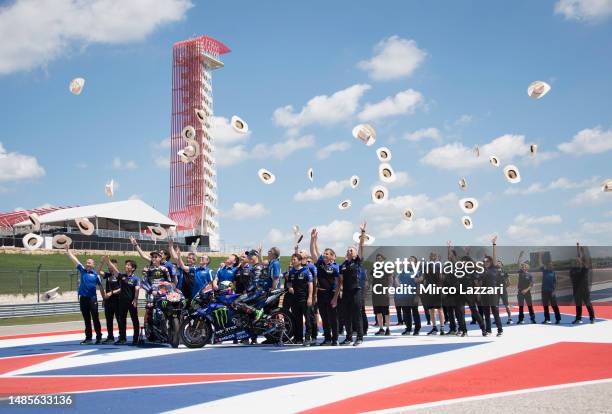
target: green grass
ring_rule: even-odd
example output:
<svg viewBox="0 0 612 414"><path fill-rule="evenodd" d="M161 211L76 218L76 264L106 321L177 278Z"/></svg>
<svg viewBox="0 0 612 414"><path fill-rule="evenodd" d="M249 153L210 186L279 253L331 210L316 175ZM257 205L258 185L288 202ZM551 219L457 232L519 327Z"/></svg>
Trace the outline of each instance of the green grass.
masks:
<svg viewBox="0 0 612 414"><path fill-rule="evenodd" d="M76 290L78 275L74 266L67 256L62 253L43 255L0 253L0 294L34 294L37 290L37 270L40 265L41 277L41 292L54 288L58 285L62 291L72 291ZM120 264L120 270L125 260L130 259L137 261L139 272L147 264L145 260L137 256L112 255L111 258L117 259ZM101 255L76 255L84 263L87 258L94 258L96 264L100 263ZM212 257L212 268L216 269L226 259L223 257ZM286 269L290 260L290 256L282 256L281 261L281 269Z"/></svg>

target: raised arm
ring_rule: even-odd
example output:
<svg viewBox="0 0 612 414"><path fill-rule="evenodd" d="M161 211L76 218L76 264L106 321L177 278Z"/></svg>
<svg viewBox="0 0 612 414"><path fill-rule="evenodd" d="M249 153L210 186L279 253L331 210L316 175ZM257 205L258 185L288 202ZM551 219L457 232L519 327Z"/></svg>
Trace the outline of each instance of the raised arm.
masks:
<svg viewBox="0 0 612 414"><path fill-rule="evenodd" d="M142 250L134 236L130 236L130 241L140 256L142 258L147 261L151 261L151 259L149 255Z"/></svg>
<svg viewBox="0 0 612 414"><path fill-rule="evenodd" d="M358 251L358 254L361 259L363 259L363 251L365 242L366 228L367 223L365 220L362 225L360 227L360 239Z"/></svg>
<svg viewBox="0 0 612 414"><path fill-rule="evenodd" d="M456 262L457 258L452 248L452 241L448 240L447 243L447 256L449 261L452 262Z"/></svg>
<svg viewBox="0 0 612 414"><path fill-rule="evenodd" d="M320 252L318 246L318 233L316 229L317 228L313 228L311 232L310 245L310 252L314 262L315 261L320 257Z"/></svg>
<svg viewBox="0 0 612 414"><path fill-rule="evenodd" d="M169 240L168 243L170 255L171 255L172 259L178 263L179 258L177 257L181 255L179 254L178 256L176 250L175 252L174 244L172 240ZM178 249L178 246L177 247Z"/></svg>
<svg viewBox="0 0 612 414"><path fill-rule="evenodd" d="M491 239L492 245L492 251L493 265L495 266L497 263L496 244L497 239L497 235Z"/></svg>
<svg viewBox="0 0 612 414"><path fill-rule="evenodd" d="M522 260L524 253L524 251L521 251L519 254L519 255L517 259L517 264L519 267L519 271L520 269L520 268Z"/></svg>
<svg viewBox="0 0 612 414"><path fill-rule="evenodd" d="M66 250L67 255L70 259L75 265L76 266L82 266L82 265L78 259L70 249L67 245Z"/></svg>
<svg viewBox="0 0 612 414"><path fill-rule="evenodd" d="M104 256L106 257L106 262L109 268L113 274L118 274L119 272L118 268L117 267L114 263L109 260L108 261L108 256Z"/></svg>
<svg viewBox="0 0 612 414"><path fill-rule="evenodd" d="M188 273L190 270L188 266L186 266L182 259L180 248L177 245L175 253L177 257L176 259L177 261L177 266L185 272Z"/></svg>

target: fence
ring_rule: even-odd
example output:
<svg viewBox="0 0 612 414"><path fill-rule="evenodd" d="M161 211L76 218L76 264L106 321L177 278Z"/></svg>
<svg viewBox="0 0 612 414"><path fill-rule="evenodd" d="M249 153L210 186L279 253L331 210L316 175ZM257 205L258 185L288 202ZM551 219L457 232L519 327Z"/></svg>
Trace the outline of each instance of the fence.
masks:
<svg viewBox="0 0 612 414"><path fill-rule="evenodd" d="M36 316L46 316L60 314L79 313L80 311L79 303L76 300L71 302L43 303L10 305L0 305L0 319L5 318ZM146 302L142 297L139 301L139 308L143 310ZM103 302L101 301L98 302L99 312L103 312Z"/></svg>
<svg viewBox="0 0 612 414"><path fill-rule="evenodd" d="M36 268L27 270L20 269L8 270L0 270L0 295L23 295L21 296L33 295L37 295L37 302L40 302L40 294L59 286L62 292L76 291L78 288L78 274L75 269L67 270L63 270L43 269L40 265Z"/></svg>

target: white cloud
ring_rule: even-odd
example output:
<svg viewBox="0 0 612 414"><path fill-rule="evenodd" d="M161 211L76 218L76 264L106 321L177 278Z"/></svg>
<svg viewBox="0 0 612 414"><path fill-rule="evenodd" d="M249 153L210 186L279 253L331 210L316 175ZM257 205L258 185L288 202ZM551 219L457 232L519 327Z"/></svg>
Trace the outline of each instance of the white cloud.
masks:
<svg viewBox="0 0 612 414"><path fill-rule="evenodd" d="M171 147L171 138L169 137L153 144L154 147L161 150L164 149L162 150L170 149Z"/></svg>
<svg viewBox="0 0 612 414"><path fill-rule="evenodd" d="M336 197L340 195L344 190L350 186L350 180L345 180L343 181L330 181L323 187L315 187L299 192L294 195L294 201L315 201L323 199Z"/></svg>
<svg viewBox="0 0 612 414"><path fill-rule="evenodd" d="M561 223L562 219L560 215L534 216L529 216L524 214L520 214L515 217L515 223L521 225L553 224L557 223Z"/></svg>
<svg viewBox="0 0 612 414"><path fill-rule="evenodd" d="M142 198L140 194L133 194L127 199L132 200L141 200Z"/></svg>
<svg viewBox="0 0 612 414"><path fill-rule="evenodd" d="M0 75L43 66L56 59L90 44L118 44L143 40L157 28L162 25L182 20L186 12L192 5L188 0L147 0L133 1L99 0L80 1L70 0L22 0L0 8L0 38L5 39L0 45Z"/></svg>
<svg viewBox="0 0 612 414"><path fill-rule="evenodd" d="M290 245L293 241L293 235L289 232L285 233L278 229L272 228L269 232L266 239L270 244L275 245L279 244L280 245L286 246Z"/></svg>
<svg viewBox="0 0 612 414"><path fill-rule="evenodd" d="M407 172L403 171L395 171L396 179L395 181L388 183L378 182L377 185L382 185L390 189L403 187L409 185L413 183L412 179Z"/></svg>
<svg viewBox="0 0 612 414"><path fill-rule="evenodd" d="M251 134L250 130L245 134L237 132L231 125L230 119L218 116L213 116L211 122L211 134L214 140L215 146L224 146L231 145L248 140Z"/></svg>
<svg viewBox="0 0 612 414"><path fill-rule="evenodd" d="M411 133L406 134L404 137L406 140L416 142L427 138L432 139L435 141L440 141L442 138L440 131L436 128L431 127L429 128L420 129Z"/></svg>
<svg viewBox="0 0 612 414"><path fill-rule="evenodd" d="M373 104L367 103L364 108L359 114L359 119L364 121L375 120L395 115L410 113L414 113L416 107L422 102L423 98L422 94L412 89L409 89L398 93L392 97L388 97L381 101Z"/></svg>
<svg viewBox="0 0 612 414"><path fill-rule="evenodd" d="M411 195L405 195L389 198L386 202L379 204L371 203L365 206L362 210L362 216L366 217L370 220L376 222L386 221L391 219L397 223L403 217L403 213L406 208L411 208L414 213L415 219L423 217L437 217L450 214L458 214L460 211L458 207L458 196L454 193L449 193L434 199L425 194Z"/></svg>
<svg viewBox="0 0 612 414"><path fill-rule="evenodd" d="M245 145L225 146L217 147L215 151L215 157L217 166L222 167L230 166L244 161L250 159L273 159L282 160L296 152L304 149L313 147L315 144L314 136L309 135L297 138L290 138L284 141L273 144L265 144L261 143L254 146L251 150L247 149Z"/></svg>
<svg viewBox="0 0 612 414"><path fill-rule="evenodd" d="M458 119L454 121L454 125L459 126L464 126L470 124L473 120L473 116L466 114L462 114Z"/></svg>
<svg viewBox="0 0 612 414"><path fill-rule="evenodd" d="M352 234L359 229L359 225L346 220L335 220L328 224L316 226L318 237L323 244L329 244L336 242L342 242L347 245L352 244ZM321 244L319 247L324 247Z"/></svg>
<svg viewBox="0 0 612 414"><path fill-rule="evenodd" d="M358 67L368 72L369 76L375 80L390 80L410 76L422 63L428 54L424 51L419 49L415 41L401 38L397 36L392 36L383 40L376 45L374 49L376 55L367 61L362 61L358 63Z"/></svg>
<svg viewBox="0 0 612 414"><path fill-rule="evenodd" d="M555 5L554 10L556 14L560 14L569 20L574 20L594 22L602 21L611 16L612 16L612 0L559 0Z"/></svg>
<svg viewBox="0 0 612 414"><path fill-rule="evenodd" d="M514 224L512 224L507 228L506 233L509 239L519 241L523 243L550 244L556 244L553 236L545 236L541 230L537 226L541 224L557 224L562 222L561 215L535 216L529 216L524 214L520 214L515 217Z"/></svg>
<svg viewBox="0 0 612 414"><path fill-rule="evenodd" d="M112 168L118 170L132 170L137 168L135 161L131 160L123 161L118 157L114 157L112 164Z"/></svg>
<svg viewBox="0 0 612 414"><path fill-rule="evenodd" d="M582 229L585 233L590 234L608 234L606 235L612 234L612 222L586 222L582 224Z"/></svg>
<svg viewBox="0 0 612 414"><path fill-rule="evenodd" d="M611 194L604 192L600 186L589 188L579 193L570 200L570 205L578 206L589 205L595 205L604 202L608 202L612 201Z"/></svg>
<svg viewBox="0 0 612 414"><path fill-rule="evenodd" d="M332 96L322 95L316 96L309 100L305 106L297 114L291 105L278 108L274 111L273 118L275 123L280 126L297 129L312 124L316 124L329 125L343 121L349 118L356 112L360 99L365 92L371 88L369 84L357 84L336 92Z"/></svg>
<svg viewBox="0 0 612 414"><path fill-rule="evenodd" d="M525 138L521 135L512 135L508 134L497 138L487 144L480 147L480 157L475 156L472 148L465 147L462 143L457 142L434 148L421 159L422 163L443 169L468 169L489 166L489 157L494 154L499 158L501 163L505 164L511 161L514 157L527 155L529 152L529 145L525 143Z"/></svg>
<svg viewBox="0 0 612 414"><path fill-rule="evenodd" d="M25 155L15 152L7 152L0 141L0 182L9 182L42 177L46 174L44 168L39 165L37 160L34 156Z"/></svg>
<svg viewBox="0 0 612 414"><path fill-rule="evenodd" d="M576 134L571 141L562 143L557 146L562 152L575 155L594 154L602 153L612 150L612 129L605 131L599 126L591 129L583 129Z"/></svg>
<svg viewBox="0 0 612 414"><path fill-rule="evenodd" d="M241 220L259 218L265 216L271 212L267 209L266 209L264 205L260 203L253 204L240 202L235 202L230 210L222 214L224 218L225 217L236 220Z"/></svg>
<svg viewBox="0 0 612 414"><path fill-rule="evenodd" d="M84 169L88 168L88 164L84 162L80 162L75 165L75 166L80 169Z"/></svg>
<svg viewBox="0 0 612 414"><path fill-rule="evenodd" d="M551 182L547 185L537 182L532 184L526 188L515 187L515 186L508 188L504 193L508 195L526 195L545 192L555 190L566 190L586 187L592 185L600 179L596 176L579 182L572 181L564 177L559 178Z"/></svg>
<svg viewBox="0 0 612 414"><path fill-rule="evenodd" d="M335 152L342 152L348 150L350 147L350 143L344 141L335 142L330 144L323 147L317 151L316 155L319 160L325 159L332 155Z"/></svg>
<svg viewBox="0 0 612 414"><path fill-rule="evenodd" d="M418 218L409 222L402 219L396 223L386 223L379 228L377 235L380 238L387 238L403 236L415 236L433 234L433 233L447 228L452 224L452 220L449 217L443 216L431 218L432 219Z"/></svg>
<svg viewBox="0 0 612 414"><path fill-rule="evenodd" d="M154 162L155 164L158 168L167 169L170 167L170 160L168 155L160 155L154 157Z"/></svg>
<svg viewBox="0 0 612 414"><path fill-rule="evenodd" d="M253 148L251 156L252 158L261 159L265 159L274 158L280 160L287 158L288 156L297 151L308 148L313 147L315 143L313 136L308 135L298 138L291 138L284 141L272 145L264 144L258 144Z"/></svg>

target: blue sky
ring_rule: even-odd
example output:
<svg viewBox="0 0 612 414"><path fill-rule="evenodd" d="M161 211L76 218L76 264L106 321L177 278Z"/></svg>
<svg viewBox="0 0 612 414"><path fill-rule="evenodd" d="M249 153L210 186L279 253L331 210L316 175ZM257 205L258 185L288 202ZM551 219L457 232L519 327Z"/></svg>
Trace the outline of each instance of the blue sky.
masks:
<svg viewBox="0 0 612 414"><path fill-rule="evenodd" d="M163 142L170 134L172 44L204 33L226 43L233 51L223 57L226 66L212 74L216 125L221 239L229 246L290 244L292 225L321 228L321 243L340 249L350 243L360 220L367 219L370 232L380 244L394 245L460 243L481 243L497 233L500 244L563 244L575 242L609 245L612 232L612 193L601 192L602 181L612 178L612 57L609 52L612 36L612 3L583 0L494 2L483 1L429 2L403 1L373 2L237 2L168 0L117 6L104 0L86 2L29 0L3 3L0 13L0 37L13 40L0 45L0 114L0 212L46 205L83 205L107 201L103 186L111 177L120 184L115 199L138 197L165 213L168 205L169 170L164 165L171 152ZM378 183L376 147L388 146L394 154L391 163L399 179L389 187L390 199L385 205L371 205L370 189ZM503 165L514 164L520 169L522 183L512 185L504 179L502 169L489 166L486 154L477 159L469 152L474 145L495 152ZM377 129L377 142L368 148L350 135L353 125L367 121ZM481 204L472 217L474 229L463 229L458 199L475 196ZM539 101L528 97L525 89L534 80L547 81L553 89ZM251 134L239 136L228 128L226 120L237 114L249 123ZM87 80L81 96L70 95L68 81L79 75ZM272 186L258 181L258 168L269 168L278 178ZM345 183L353 173L361 177L361 185L354 191ZM400 216L404 208L413 208L416 217L409 223ZM352 208L342 211L336 207L344 198L352 200ZM468 191L461 191L456 182L463 176L468 180ZM535 159L526 152L531 142L539 146ZM314 184L306 179L307 168L315 168Z"/></svg>

